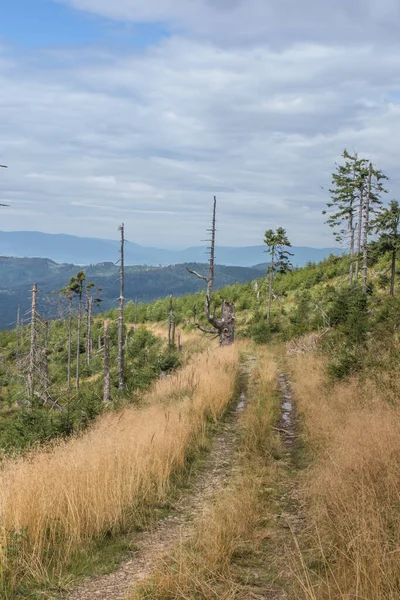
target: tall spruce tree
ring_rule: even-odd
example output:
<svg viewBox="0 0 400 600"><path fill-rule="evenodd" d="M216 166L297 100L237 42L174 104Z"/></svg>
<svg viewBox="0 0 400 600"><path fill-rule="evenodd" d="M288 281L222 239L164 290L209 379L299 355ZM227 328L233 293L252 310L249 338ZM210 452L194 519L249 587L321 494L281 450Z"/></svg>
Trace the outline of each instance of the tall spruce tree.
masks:
<svg viewBox="0 0 400 600"><path fill-rule="evenodd" d="M290 270L291 266L289 257L293 255L286 249L292 247L284 228L279 227L275 230L270 229L265 232L264 241L268 248L264 251L270 254L271 258L270 264L268 268L269 280L268 305L267 321L270 321L271 313L272 291L273 281L274 277L277 272L285 272Z"/></svg>
<svg viewBox="0 0 400 600"><path fill-rule="evenodd" d="M356 244L355 235L357 227L357 207L362 206L362 189L360 177L360 171L364 165L365 160L360 160L357 153L351 155L345 148L342 154L345 163L337 166L336 171L332 175L332 188L329 190L331 195L331 202L327 203L328 210L324 210L323 214L329 214L326 223L332 228L335 239L338 243L348 245L349 249L350 257L349 280L351 284L358 267L354 268L354 261L356 250ZM357 241L357 248L358 252L361 241L361 236ZM358 215L361 213L358 209Z"/></svg>
<svg viewBox="0 0 400 600"><path fill-rule="evenodd" d="M363 202L363 234L362 251L363 255L362 276L362 290L365 295L367 292L367 281L368 259L368 237L372 230L371 225L371 214L378 212L382 205L381 195L388 192L383 186L383 181L388 179L381 170L375 169L370 161L367 169L363 169L363 177L365 180L365 198Z"/></svg>
<svg viewBox="0 0 400 600"><path fill-rule="evenodd" d="M396 276L396 267L397 257L400 247L400 234L399 230L400 226L400 206L398 201L392 200L387 208L382 209L371 223L371 227L374 232L381 235L378 241L379 248L384 251L389 251L391 255L391 272L390 295L394 295Z"/></svg>
<svg viewBox="0 0 400 600"><path fill-rule="evenodd" d="M370 216L381 204L380 195L385 191L381 181L388 178L379 170L374 168L372 164L366 159L360 159L357 153L351 154L345 149L342 154L345 163L337 166L336 171L332 175L331 202L327 203L328 210L324 210L322 214L328 214L327 224L334 229L334 236L336 241L349 246L350 261L349 278L350 284L359 277L361 255L363 262L363 287L366 291L368 250L368 236L371 230L370 223Z"/></svg>

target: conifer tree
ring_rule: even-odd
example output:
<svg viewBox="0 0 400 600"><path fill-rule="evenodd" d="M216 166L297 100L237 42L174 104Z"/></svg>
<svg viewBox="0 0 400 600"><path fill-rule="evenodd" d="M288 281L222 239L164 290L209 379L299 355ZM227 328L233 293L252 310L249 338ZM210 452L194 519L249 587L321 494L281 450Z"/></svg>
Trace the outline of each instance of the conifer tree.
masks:
<svg viewBox="0 0 400 600"><path fill-rule="evenodd" d="M342 154L345 163L341 165L337 165L336 172L332 174L332 183L333 187L329 190L331 195L331 202L327 203L328 209L333 209L329 211L324 210L323 214L330 212L329 216L326 222L334 231L335 241L342 244L347 243L349 247L350 257L350 264L349 275L350 285L353 281L354 269L355 241L357 206L362 206L361 200L362 196L362 187L360 179L360 171L365 162L359 160L356 152L353 156L345 149ZM361 242L361 237L357 243L357 250Z"/></svg>
<svg viewBox="0 0 400 600"><path fill-rule="evenodd" d="M68 352L67 367L67 386L69 392L71 388L71 371L72 349L72 328L73 312L72 305L74 296L74 292L69 285L61 289L61 292L68 302L68 347L67 354Z"/></svg>
<svg viewBox="0 0 400 600"><path fill-rule="evenodd" d="M381 181L388 178L379 170L375 169L371 163L365 159L360 159L357 153L351 154L345 149L342 154L345 164L337 165L336 172L332 174L331 202L327 203L328 210L324 210L323 214L330 214L326 222L334 231L335 240L340 243L348 244L350 256L350 266L349 275L350 285L359 275L359 266L362 253L363 263L363 288L366 290L368 243L368 236L370 232L370 214L376 210L381 204L380 194L385 191Z"/></svg>
<svg viewBox="0 0 400 600"><path fill-rule="evenodd" d="M271 229L265 231L264 242L268 247L268 249L264 251L269 253L271 257L271 261L268 268L269 278L268 311L266 320L270 322L273 278L277 272L287 272L291 267L290 261L289 257L293 255L286 249L292 246L287 236L284 228L278 227L275 232Z"/></svg>
<svg viewBox="0 0 400 600"><path fill-rule="evenodd" d="M370 161L367 170L364 170L363 175L366 181L365 188L366 192L365 199L363 203L363 243L362 247L363 255L362 278L362 290L365 295L367 292L367 280L368 258L368 237L371 231L370 218L371 213L378 212L382 204L381 194L387 192L383 185L382 181L388 179L381 170L375 169Z"/></svg>
<svg viewBox="0 0 400 600"><path fill-rule="evenodd" d="M75 277L71 277L69 286L72 291L78 296L78 316L77 339L77 352L76 375L76 389L79 390L79 386L80 366L80 347L81 333L82 311L83 285L86 278L84 271L79 271Z"/></svg>
<svg viewBox="0 0 400 600"><path fill-rule="evenodd" d="M381 234L378 243L381 249L390 251L391 255L391 274L390 295L393 296L395 287L397 254L398 254L400 247L400 234L399 230L400 222L400 206L398 201L393 200L389 203L389 207L381 210L371 224L371 226L374 232Z"/></svg>

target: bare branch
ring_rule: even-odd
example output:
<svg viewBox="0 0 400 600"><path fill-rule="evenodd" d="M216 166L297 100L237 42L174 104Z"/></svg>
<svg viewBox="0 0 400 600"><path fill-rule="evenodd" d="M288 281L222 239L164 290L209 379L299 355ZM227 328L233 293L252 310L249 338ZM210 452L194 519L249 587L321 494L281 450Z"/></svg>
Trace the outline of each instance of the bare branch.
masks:
<svg viewBox="0 0 400 600"><path fill-rule="evenodd" d="M187 271L192 274L196 276L198 278L207 282L208 284L208 278L205 276L200 274L195 271L188 268L187 267Z"/></svg>
<svg viewBox="0 0 400 600"><path fill-rule="evenodd" d="M196 322L194 323L197 328L204 333L212 335L216 335L216 337L219 337L219 332L216 331L219 331L215 329L211 330L205 328L198 323Z"/></svg>
<svg viewBox="0 0 400 600"><path fill-rule="evenodd" d="M207 329L198 323L197 318L197 309L196 305L194 305L193 310L193 321L195 326L204 333L208 334L219 335L219 330L216 328L212 330Z"/></svg>

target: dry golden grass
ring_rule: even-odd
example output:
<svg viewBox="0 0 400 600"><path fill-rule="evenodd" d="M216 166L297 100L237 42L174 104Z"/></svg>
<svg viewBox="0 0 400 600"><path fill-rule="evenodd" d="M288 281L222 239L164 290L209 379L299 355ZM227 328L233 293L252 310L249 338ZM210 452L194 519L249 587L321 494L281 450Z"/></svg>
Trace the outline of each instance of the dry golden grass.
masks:
<svg viewBox="0 0 400 600"><path fill-rule="evenodd" d="M243 583L237 581L232 563L235 556L248 552L256 545L257 525L264 516L263 489L272 480L274 467L266 457L271 454L280 441L273 429L279 408L275 400L275 393L277 385L275 362L267 351L259 349L257 361L247 359L248 373L247 405L239 425L240 437L236 467L228 487L221 490L196 523L191 539L180 543L169 557L160 563L154 574L133 592L130 600L189 600L196 598L232 600L239 597L254 597Z"/></svg>
<svg viewBox="0 0 400 600"><path fill-rule="evenodd" d="M323 358L310 354L291 358L295 394L303 420L306 438L315 455L304 484L304 497L310 508L309 518L313 527L313 535L304 543L303 596L310 600L339 599L394 600L400 598L400 408L392 402L388 403L384 385L375 378L361 381L357 378L345 383L327 386ZM307 561L314 561L318 566L311 571L306 567ZM391 392L393 387L394 375L391 379ZM383 380L389 376L383 373Z"/></svg>
<svg viewBox="0 0 400 600"><path fill-rule="evenodd" d="M0 505L1 579L4 590L15 588L25 576L30 575L38 580L61 574L73 554L86 548L93 538L106 532L112 532L137 521L137 516L147 506L166 498L172 473L184 466L187 454L203 444L207 418L216 419L224 412L234 393L239 367L239 350L237 345L204 353L194 358L190 364L177 373L157 382L146 396L147 406L141 409L127 408L121 412L107 414L98 419L90 431L80 437L64 443L58 442L48 449L35 451L25 458L5 462L0 477Z"/></svg>
<svg viewBox="0 0 400 600"><path fill-rule="evenodd" d="M175 333L175 340L177 344L179 334L181 339L183 362L186 363L190 359L192 355L202 352L211 347L217 348L219 345L219 339L212 340L209 335L204 335L198 329L188 330L178 326ZM155 335L165 340L168 340L168 326L158 323L146 323L145 327L151 331Z"/></svg>
<svg viewBox="0 0 400 600"><path fill-rule="evenodd" d="M249 537L260 517L259 491L257 487L257 482L249 478L242 477L235 482L234 488L221 492L211 509L198 523L191 541L180 544L166 562L159 564L151 579L132 594L131 600L189 600L193 598L222 599L226 600L235 598L239 586L231 578L231 562L234 555Z"/></svg>

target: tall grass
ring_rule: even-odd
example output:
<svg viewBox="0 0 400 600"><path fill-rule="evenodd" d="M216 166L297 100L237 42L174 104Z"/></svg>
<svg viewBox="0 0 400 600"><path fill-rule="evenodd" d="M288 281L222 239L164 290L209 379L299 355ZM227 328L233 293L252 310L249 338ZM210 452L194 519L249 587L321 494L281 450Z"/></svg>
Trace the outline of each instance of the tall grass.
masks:
<svg viewBox="0 0 400 600"><path fill-rule="evenodd" d="M310 509L308 516L312 525L310 538L302 541L306 569L303 573L303 581L307 582L302 593L308 600L337 599L394 600L400 598L400 409L398 403L393 403L393 386L398 379L396 374L390 375L390 403L383 384L389 373L374 374L374 380L364 373L364 378L355 378L347 382L327 385L323 358L312 354L291 359L295 393L303 420L305 434L314 459L304 482L304 498Z"/></svg>
<svg viewBox="0 0 400 600"><path fill-rule="evenodd" d="M212 340L209 336L203 335L196 329L188 329L178 326L175 332L175 343L178 344L178 337L179 335L182 348L182 359L184 363L188 362L194 354L205 351L211 347L216 349L219 345L219 339ZM168 340L168 326L158 323L146 323L145 327L151 331L155 335L165 340Z"/></svg>
<svg viewBox="0 0 400 600"><path fill-rule="evenodd" d="M267 352L260 350L258 361L251 364L248 375L247 405L239 423L239 434L237 463L227 487L221 489L196 522L191 538L178 544L169 557L161 559L152 576L132 592L131 600L190 600L196 598L233 600L240 591L246 595L239 597L257 597L253 594L248 596L242 582L235 577L233 561L235 557L250 552L257 543L257 526L264 517L265 512L263 489L271 481L274 468L271 458L279 441L273 429L279 409L276 402L275 392L277 383L275 362Z"/></svg>
<svg viewBox="0 0 400 600"><path fill-rule="evenodd" d="M182 370L157 382L145 397L146 405L139 409L129 407L118 413L110 413L99 418L90 431L79 437L63 443L59 442L44 450L40 449L23 458L4 462L0 478L0 526L1 562L0 579L4 596L12 596L12 591L29 578L39 581L60 576L76 552L84 551L96 536L113 533L136 523L145 507L165 499L169 488L172 474L183 467L189 453L200 447L204 441L207 420L219 418L228 405L234 393L239 367L239 351L237 345L227 348L210 351L196 357Z"/></svg>

